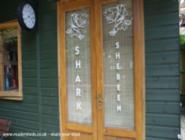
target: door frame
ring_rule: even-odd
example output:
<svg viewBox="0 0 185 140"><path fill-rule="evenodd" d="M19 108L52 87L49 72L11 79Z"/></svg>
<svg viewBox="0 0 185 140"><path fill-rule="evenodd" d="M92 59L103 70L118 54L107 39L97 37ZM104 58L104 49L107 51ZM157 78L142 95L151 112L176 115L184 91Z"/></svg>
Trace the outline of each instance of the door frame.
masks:
<svg viewBox="0 0 185 140"><path fill-rule="evenodd" d="M65 59L66 54L65 53L65 40L62 38L65 38L65 25L63 25L65 18L64 12L66 12L76 10L83 8L89 8L89 12L92 16L91 15L90 21L94 21L94 11L93 6L94 8L94 2L91 0L78 0L78 2L75 1L70 4L64 1L60 1L58 3L58 11L58 43L61 45L58 45L58 63L59 87L59 102L60 128L60 132L75 131L77 131L92 134L93 140L96 139L97 135L97 122L96 115L97 117L96 110L96 103L94 102L96 99L96 92L97 94L96 87L96 76L93 77L93 75L97 75L96 72L96 58L94 54L90 52L91 58L90 64L91 68L90 67L91 73L91 81L92 87L91 85L92 101L92 126L82 125L84 124L71 123L67 123L67 104L64 104L68 101L62 102L61 102L63 98L67 99L67 85L66 80L67 80ZM90 45L90 51L94 50L93 49L94 43L94 33L93 29L94 23L93 23L89 25L90 31L90 40L92 41ZM63 6L62 4L61 6L62 2L64 2ZM62 22L62 24L59 23ZM61 87L66 87L64 88Z"/></svg>
<svg viewBox="0 0 185 140"><path fill-rule="evenodd" d="M134 20L137 22L133 25L134 39L134 62L141 62L139 63L134 63L135 69L137 69L137 73L139 71L140 74L136 74L136 72L134 73L135 81L135 98L140 100L135 100L135 104L138 106L135 105L135 109L141 111L137 112L138 114L135 119L136 123L135 122L136 127L135 129L136 133L130 133L133 134L137 139L138 140L145 140L145 53L144 26L144 0L133 0L134 4L133 3ZM61 59L62 58L61 54L62 48L61 50L62 43L61 36L61 24L60 26L61 20L61 2L64 1L69 1L67 0L60 0L58 1L57 2L57 25L58 53L58 82L59 102L59 113L60 129L60 133L64 132L63 131L63 124L62 122L64 121L63 117L63 113L62 106L65 106L62 101L62 96L63 98L62 92L63 89L62 80L65 80L61 77L64 73L63 66L61 69L61 64L64 63ZM101 72L97 73L97 78L102 77L102 73ZM101 0L94 0L95 6L96 7L98 1L103 1ZM103 92L103 87L100 87L100 91L96 91L101 93L101 89ZM96 116L99 118L102 117L101 113L97 113L97 115L100 114L100 116ZM98 65L102 62L102 58L98 58L100 61ZM102 51L101 48L100 50L96 50L96 53ZM93 98L97 98L94 95L93 96ZM100 93L96 93L98 97L98 95ZM101 120L100 118L96 121ZM139 25L139 29L138 27L137 25ZM96 81L100 81L102 80L98 80ZM62 136L60 139L62 140ZM97 11L96 14L98 14ZM98 42L101 43L101 41ZM110 1L112 0L107 0Z"/></svg>

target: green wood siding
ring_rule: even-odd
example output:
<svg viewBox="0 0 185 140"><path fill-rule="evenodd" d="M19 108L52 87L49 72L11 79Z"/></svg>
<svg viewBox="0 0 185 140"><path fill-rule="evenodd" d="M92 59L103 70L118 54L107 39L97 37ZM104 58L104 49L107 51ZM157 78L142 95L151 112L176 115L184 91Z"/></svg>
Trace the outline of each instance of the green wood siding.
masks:
<svg viewBox="0 0 185 140"><path fill-rule="evenodd" d="M177 140L177 134L179 134L180 121L179 110L179 63L179 59L178 24L178 1L176 0L160 1L162 0L145 0L145 31L146 63L146 134L147 140Z"/></svg>
<svg viewBox="0 0 185 140"><path fill-rule="evenodd" d="M146 134L147 140L177 140L177 135L179 132L180 123L179 116L179 58L178 35L178 4L177 0L170 0L166 1L156 0L145 0L145 30L146 42L145 40L146 48ZM39 0L39 6L38 10L39 18L39 25L37 31L33 32L29 32L23 31L22 40L23 66L23 84L24 98L23 102L5 101L0 100L0 117L10 118L13 121L12 132L59 132L59 126L58 96L57 59L57 26L56 3L49 0ZM16 7L21 0L3 0L2 4L0 4L0 22L9 20L15 17ZM9 140L45 140L45 137L13 137ZM50 140L59 140L59 137L51 137Z"/></svg>
<svg viewBox="0 0 185 140"><path fill-rule="evenodd" d="M57 18L56 6L56 2L49 2L45 0L39 0L38 10L39 22L37 31L31 32L23 31L22 35L23 75L23 91L24 97L23 101L19 102L9 101L0 101L0 117L3 117L11 119L13 123L12 128L12 132L59 132L59 122L58 99L58 94L57 61L57 24L56 16ZM12 19L16 17L16 8L21 0L4 0L0 5L0 22L6 21ZM47 137L14 137L9 140L45 140ZM49 140L59 140L59 137L50 137ZM8 7L10 4L10 8Z"/></svg>

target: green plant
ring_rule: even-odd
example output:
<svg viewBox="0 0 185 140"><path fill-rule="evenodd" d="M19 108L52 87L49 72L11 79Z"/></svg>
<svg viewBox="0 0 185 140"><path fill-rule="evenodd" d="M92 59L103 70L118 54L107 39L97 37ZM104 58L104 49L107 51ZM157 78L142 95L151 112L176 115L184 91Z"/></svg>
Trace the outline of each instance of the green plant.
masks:
<svg viewBox="0 0 185 140"><path fill-rule="evenodd" d="M185 45L185 35L180 35L180 44L181 46Z"/></svg>

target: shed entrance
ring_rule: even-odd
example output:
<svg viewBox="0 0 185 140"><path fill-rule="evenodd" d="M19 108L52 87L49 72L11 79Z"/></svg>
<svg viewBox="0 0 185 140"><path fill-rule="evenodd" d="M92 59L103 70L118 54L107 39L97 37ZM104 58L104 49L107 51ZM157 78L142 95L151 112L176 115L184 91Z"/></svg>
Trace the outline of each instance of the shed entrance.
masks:
<svg viewBox="0 0 185 140"><path fill-rule="evenodd" d="M143 117L144 107L144 100L143 96L144 90L144 44L143 21L143 5L142 0L91 0L68 0L66 1L60 1L58 6L59 20L59 49L60 101L61 128L63 133L70 133L71 135L62 138L66 140L143 140L144 132L144 122ZM74 133L71 132L80 132L80 136Z"/></svg>

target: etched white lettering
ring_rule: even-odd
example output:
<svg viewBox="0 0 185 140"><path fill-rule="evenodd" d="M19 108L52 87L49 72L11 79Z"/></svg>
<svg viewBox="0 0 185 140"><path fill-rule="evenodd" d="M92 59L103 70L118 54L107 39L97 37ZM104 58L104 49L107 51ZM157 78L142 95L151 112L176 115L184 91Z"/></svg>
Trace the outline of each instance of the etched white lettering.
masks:
<svg viewBox="0 0 185 140"><path fill-rule="evenodd" d="M121 101L121 95L119 94L117 94L117 101Z"/></svg>
<svg viewBox="0 0 185 140"><path fill-rule="evenodd" d="M82 111L82 103L81 102L77 102L76 105L76 110L80 111L81 109Z"/></svg>
<svg viewBox="0 0 185 140"><path fill-rule="evenodd" d="M120 73L117 73L116 76L116 80L119 81L121 80L121 77Z"/></svg>
<svg viewBox="0 0 185 140"><path fill-rule="evenodd" d="M118 91L122 90L119 88L121 87L120 84L117 84L116 87L117 91Z"/></svg>
<svg viewBox="0 0 185 140"><path fill-rule="evenodd" d="M76 96L79 97L81 96L81 89L80 88L76 88Z"/></svg>
<svg viewBox="0 0 185 140"><path fill-rule="evenodd" d="M79 55L80 53L80 48L81 47L77 46L75 48L75 55Z"/></svg>
<svg viewBox="0 0 185 140"><path fill-rule="evenodd" d="M121 69L120 64L121 63L116 63L116 69L119 70Z"/></svg>
<svg viewBox="0 0 185 140"><path fill-rule="evenodd" d="M80 76L78 74L75 79L75 82L81 82Z"/></svg>
<svg viewBox="0 0 185 140"><path fill-rule="evenodd" d="M117 112L121 112L122 110L122 106L121 105L117 105Z"/></svg>
<svg viewBox="0 0 185 140"><path fill-rule="evenodd" d="M80 69L81 67L81 61L80 60L76 60L75 63L75 67L76 69Z"/></svg>
<svg viewBox="0 0 185 140"><path fill-rule="evenodd" d="M120 59L120 52L116 52L116 59Z"/></svg>
<svg viewBox="0 0 185 140"><path fill-rule="evenodd" d="M115 44L116 49L119 49L120 48L120 44L121 43L117 42Z"/></svg>

